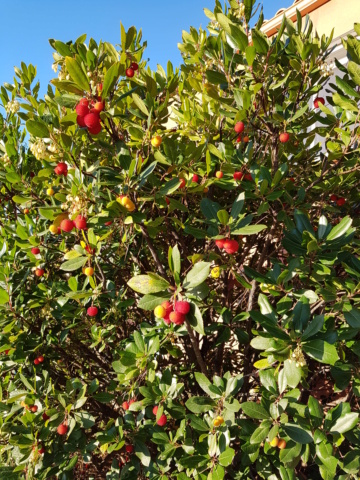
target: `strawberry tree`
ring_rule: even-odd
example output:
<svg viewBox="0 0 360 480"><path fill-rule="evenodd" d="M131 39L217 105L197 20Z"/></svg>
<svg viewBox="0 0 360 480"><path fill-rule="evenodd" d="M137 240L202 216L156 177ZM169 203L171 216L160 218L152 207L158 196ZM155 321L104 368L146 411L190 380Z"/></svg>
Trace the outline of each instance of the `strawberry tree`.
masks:
<svg viewBox="0 0 360 480"><path fill-rule="evenodd" d="M12 83L1 86L0 233L0 467L1 479L167 479L186 480L322 478L326 480L358 478L360 467L360 436L358 412L360 392L359 225L359 156L360 41L352 35L342 40L350 58L346 67L335 60L337 74L330 76L329 49L332 39L314 33L311 21L298 14L296 23L284 18L278 34L269 39L260 31L263 20L253 0L230 0L225 7L217 0L213 11L204 9L210 21L206 30L183 32L181 69L175 69L171 63L152 72L145 62L141 30L121 28L121 40L116 46L82 36L74 41L51 40L56 75L41 98L34 65L21 64Z"/></svg>

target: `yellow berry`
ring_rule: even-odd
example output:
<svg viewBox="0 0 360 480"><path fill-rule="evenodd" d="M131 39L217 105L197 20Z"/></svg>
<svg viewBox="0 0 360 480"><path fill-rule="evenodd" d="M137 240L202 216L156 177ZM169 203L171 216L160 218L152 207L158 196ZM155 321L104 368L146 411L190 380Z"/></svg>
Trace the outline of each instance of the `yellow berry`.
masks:
<svg viewBox="0 0 360 480"><path fill-rule="evenodd" d="M156 148L160 146L162 142L162 138L158 135L156 136L151 139L151 143L153 147L157 147Z"/></svg>
<svg viewBox="0 0 360 480"><path fill-rule="evenodd" d="M91 267L86 267L84 270L85 275L88 276L92 276L94 273L94 269Z"/></svg>
<svg viewBox="0 0 360 480"><path fill-rule="evenodd" d="M224 422L224 418L221 416L217 416L214 420L213 424L214 424L215 427L217 427L223 424Z"/></svg>
<svg viewBox="0 0 360 480"><path fill-rule="evenodd" d="M52 189L51 187L46 190L47 195L52 196L53 196L55 192L54 193L53 187Z"/></svg>
<svg viewBox="0 0 360 480"><path fill-rule="evenodd" d="M58 232L58 227L56 225L52 225L49 227L49 231L53 234L57 234Z"/></svg>
<svg viewBox="0 0 360 480"><path fill-rule="evenodd" d="M220 272L220 267L216 266L218 267L215 267L211 270L211 274L212 278L219 278L221 271Z"/></svg>
<svg viewBox="0 0 360 480"><path fill-rule="evenodd" d="M135 206L135 205L129 197L123 196L125 197L118 197L120 198L120 202L122 206L123 206L130 212L134 211L136 207Z"/></svg>
<svg viewBox="0 0 360 480"><path fill-rule="evenodd" d="M269 442L272 447L277 447L279 443L279 439L280 438L276 437L274 438Z"/></svg>
<svg viewBox="0 0 360 480"><path fill-rule="evenodd" d="M154 309L154 313L157 318L164 318L166 314L166 310L163 306L159 305Z"/></svg>

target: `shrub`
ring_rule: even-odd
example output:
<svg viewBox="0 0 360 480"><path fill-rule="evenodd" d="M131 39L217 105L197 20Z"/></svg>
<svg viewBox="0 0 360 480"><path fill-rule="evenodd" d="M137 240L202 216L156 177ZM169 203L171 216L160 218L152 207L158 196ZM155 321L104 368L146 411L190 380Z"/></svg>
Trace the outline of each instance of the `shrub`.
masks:
<svg viewBox="0 0 360 480"><path fill-rule="evenodd" d="M335 62L342 75L330 84L326 62L331 39L314 35L310 21L304 26L299 15L297 25L284 18L279 34L269 40L260 31L262 19L249 31L254 0L245 0L245 8L233 0L225 12L217 0L214 12L204 10L211 21L207 30L183 32L181 72L170 64L152 73L143 59L145 45L135 27L121 31L121 46L79 37L75 42L50 41L58 74L41 100L34 66L21 64L13 83L2 86L0 98L7 112L1 118L2 158L0 170L0 235L1 389L0 394L1 478L207 479L356 479L360 466L360 431L358 425L360 332L359 287L359 155L360 41L351 36L343 40L351 59L347 67Z"/></svg>

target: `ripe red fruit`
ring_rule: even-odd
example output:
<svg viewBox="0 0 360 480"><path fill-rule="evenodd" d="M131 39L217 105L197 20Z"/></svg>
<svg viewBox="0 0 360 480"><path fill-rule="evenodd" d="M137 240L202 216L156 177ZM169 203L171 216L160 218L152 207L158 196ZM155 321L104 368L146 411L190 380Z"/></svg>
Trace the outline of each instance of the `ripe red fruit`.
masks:
<svg viewBox="0 0 360 480"><path fill-rule="evenodd" d="M167 312L168 313L172 312L173 310L173 306L170 301L166 301L161 304L161 305Z"/></svg>
<svg viewBox="0 0 360 480"><path fill-rule="evenodd" d="M42 356L37 357L37 358L39 362L39 363L43 363L44 361L44 356L40 355Z"/></svg>
<svg viewBox="0 0 360 480"><path fill-rule="evenodd" d="M170 200L166 197L165 196L165 200L168 206L170 204Z"/></svg>
<svg viewBox="0 0 360 480"><path fill-rule="evenodd" d="M341 197L337 199L336 202L337 206L342 206L346 203L346 199L342 197Z"/></svg>
<svg viewBox="0 0 360 480"><path fill-rule="evenodd" d="M242 137L239 135L236 139L236 143L241 143Z"/></svg>
<svg viewBox="0 0 360 480"><path fill-rule="evenodd" d="M66 434L68 430L68 426L65 424L60 424L57 428L57 433L60 435L64 435Z"/></svg>
<svg viewBox="0 0 360 480"><path fill-rule="evenodd" d="M162 414L160 418L156 421L157 425L161 426L162 427L163 425L164 427L167 422L167 418L165 414Z"/></svg>
<svg viewBox="0 0 360 480"><path fill-rule="evenodd" d="M135 72L133 68L130 67L126 69L126 73L125 71L127 77L131 78L133 77Z"/></svg>
<svg viewBox="0 0 360 480"><path fill-rule="evenodd" d="M42 415L42 419L45 421L46 421L51 417L49 416L44 412Z"/></svg>
<svg viewBox="0 0 360 480"><path fill-rule="evenodd" d="M110 226L113 222L114 221L108 221L107 223L106 221L104 225L106 226Z"/></svg>
<svg viewBox="0 0 360 480"><path fill-rule="evenodd" d="M92 129L98 125L100 121L99 118L99 114L96 112L91 112L84 116L84 122L87 127L91 129Z"/></svg>
<svg viewBox="0 0 360 480"><path fill-rule="evenodd" d="M34 178L35 177L35 173L34 172L30 172L30 178Z"/></svg>
<svg viewBox="0 0 360 480"><path fill-rule="evenodd" d="M290 136L287 132L283 132L282 134L281 132L279 139L281 143L287 143L289 140Z"/></svg>
<svg viewBox="0 0 360 480"><path fill-rule="evenodd" d="M93 135L97 135L99 132L100 134L100 132L102 128L100 122L97 124L92 128L88 128L89 133Z"/></svg>
<svg viewBox="0 0 360 480"><path fill-rule="evenodd" d="M242 172L234 172L233 177L236 180L241 180L244 175Z"/></svg>
<svg viewBox="0 0 360 480"><path fill-rule="evenodd" d="M35 275L38 277L42 277L44 275L45 271L45 270L41 268L37 268L35 271Z"/></svg>
<svg viewBox="0 0 360 480"><path fill-rule="evenodd" d="M137 63L136 62L132 62L130 66L130 68L131 68L135 71L137 71L139 67Z"/></svg>
<svg viewBox="0 0 360 480"><path fill-rule="evenodd" d="M182 325L185 321L185 315L184 315L181 313L175 312L171 312L169 316L170 321L176 325Z"/></svg>
<svg viewBox="0 0 360 480"><path fill-rule="evenodd" d="M38 247L35 247L31 248L31 253L34 255L38 255L40 253L40 249Z"/></svg>
<svg viewBox="0 0 360 480"><path fill-rule="evenodd" d="M45 448L44 447L40 447L42 448L38 449L38 453L40 454L44 454L45 452Z"/></svg>
<svg viewBox="0 0 360 480"><path fill-rule="evenodd" d="M189 313L191 306L189 302L185 301L177 301L175 305L175 312L185 315Z"/></svg>
<svg viewBox="0 0 360 480"><path fill-rule="evenodd" d="M132 453L134 450L134 446L132 445L127 445L126 444L125 449L127 453Z"/></svg>
<svg viewBox="0 0 360 480"><path fill-rule="evenodd" d="M34 364L37 365L40 363L37 357L35 360L34 358Z"/></svg>
<svg viewBox="0 0 360 480"><path fill-rule="evenodd" d="M94 306L92 306L87 309L87 314L92 317L92 316L96 316L98 312L98 308Z"/></svg>
<svg viewBox="0 0 360 480"><path fill-rule="evenodd" d="M126 401L125 400L122 404L122 407L125 411L129 409L129 403Z"/></svg>
<svg viewBox="0 0 360 480"><path fill-rule="evenodd" d="M78 126L82 128L86 127L84 120L84 117L80 116L77 116L77 120L76 118L77 124L80 125Z"/></svg>
<svg viewBox="0 0 360 480"><path fill-rule="evenodd" d="M233 254L237 252L239 248L239 243L235 240L231 240L229 239L224 242L224 248L227 254Z"/></svg>
<svg viewBox="0 0 360 480"><path fill-rule="evenodd" d="M323 106L325 103L325 99L321 97L317 97L314 101L314 106L315 108L319 108L319 104L320 102Z"/></svg>
<svg viewBox="0 0 360 480"><path fill-rule="evenodd" d="M75 227L80 230L85 230L87 227L86 219L84 216L80 215L78 215L74 221Z"/></svg>
<svg viewBox="0 0 360 480"><path fill-rule="evenodd" d="M338 200L338 196L334 194L333 193L330 197L330 200L334 202L336 202Z"/></svg>
<svg viewBox="0 0 360 480"><path fill-rule="evenodd" d="M85 248L85 249L89 254L93 255L95 253L95 249L92 249L88 244Z"/></svg>
<svg viewBox="0 0 360 480"><path fill-rule="evenodd" d="M250 181L254 180L253 179L250 173L248 173L244 175L244 180Z"/></svg>
<svg viewBox="0 0 360 480"><path fill-rule="evenodd" d="M179 178L180 184L180 186L179 186L181 189L185 187L186 185L186 180L182 178L180 180Z"/></svg>
<svg viewBox="0 0 360 480"><path fill-rule="evenodd" d="M99 112L103 111L104 107L104 103L105 102L99 101L94 104L94 110L98 112Z"/></svg>
<svg viewBox="0 0 360 480"><path fill-rule="evenodd" d="M158 410L158 406L154 406L152 411L154 415L156 415Z"/></svg>
<svg viewBox="0 0 360 480"><path fill-rule="evenodd" d="M134 403L135 401L136 403L136 399L130 399L129 404L130 405Z"/></svg>
<svg viewBox="0 0 360 480"><path fill-rule="evenodd" d="M29 408L32 413L36 413L38 409L38 406L36 405L31 405Z"/></svg>
<svg viewBox="0 0 360 480"><path fill-rule="evenodd" d="M221 179L223 176L223 172L221 171L217 171L215 174L216 178Z"/></svg>
<svg viewBox="0 0 360 480"><path fill-rule="evenodd" d="M82 98L79 102L79 104L88 106L89 104L89 103L88 99L84 98Z"/></svg>
<svg viewBox="0 0 360 480"><path fill-rule="evenodd" d="M68 169L67 164L63 162L59 162L55 168L54 171L57 175L65 175L66 177Z"/></svg>
<svg viewBox="0 0 360 480"><path fill-rule="evenodd" d="M192 182L197 183L198 183L199 179L199 176L197 174L193 174L192 181Z"/></svg>
<svg viewBox="0 0 360 480"><path fill-rule="evenodd" d="M168 313L164 316L162 320L163 320L166 325L170 325L171 321L169 317L169 316L171 312L169 313Z"/></svg>
<svg viewBox="0 0 360 480"><path fill-rule="evenodd" d="M67 232L71 232L75 226L73 221L69 219L63 219L60 225L61 230Z"/></svg>
<svg viewBox="0 0 360 480"><path fill-rule="evenodd" d="M245 126L243 122L240 121L236 123L234 129L236 133L240 133L244 131Z"/></svg>
<svg viewBox="0 0 360 480"><path fill-rule="evenodd" d="M215 244L216 244L218 248L222 249L224 248L224 244L226 240L227 239L218 239L220 240L215 240Z"/></svg>
<svg viewBox="0 0 360 480"><path fill-rule="evenodd" d="M76 107L76 112L78 115L79 116L83 117L89 113L89 109L87 104L86 106L84 103L79 103Z"/></svg>

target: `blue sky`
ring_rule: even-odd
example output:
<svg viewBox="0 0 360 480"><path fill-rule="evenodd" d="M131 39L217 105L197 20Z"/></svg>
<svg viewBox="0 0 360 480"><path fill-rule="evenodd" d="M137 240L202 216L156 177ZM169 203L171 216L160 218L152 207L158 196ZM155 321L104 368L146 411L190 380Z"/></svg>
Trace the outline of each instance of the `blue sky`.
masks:
<svg viewBox="0 0 360 480"><path fill-rule="evenodd" d="M215 1L210 0L67 0L14 0L1 3L0 54L0 84L7 82L12 83L14 66L20 66L21 61L37 66L37 73L42 85L41 91L45 91L47 82L56 75L51 69L53 51L48 42L49 37L64 42L74 40L84 32L97 41L101 39L115 44L120 42L120 20L127 30L132 24L143 30L143 39L148 41L148 47L145 52L150 61L151 68L155 69L157 64L166 65L167 60L171 60L175 66L181 64L181 57L176 44L181 41L181 30L189 30L189 26L206 28L208 21L203 12L203 8L213 9ZM294 0L260 0L264 7L264 17L270 19L280 7L289 7Z"/></svg>

